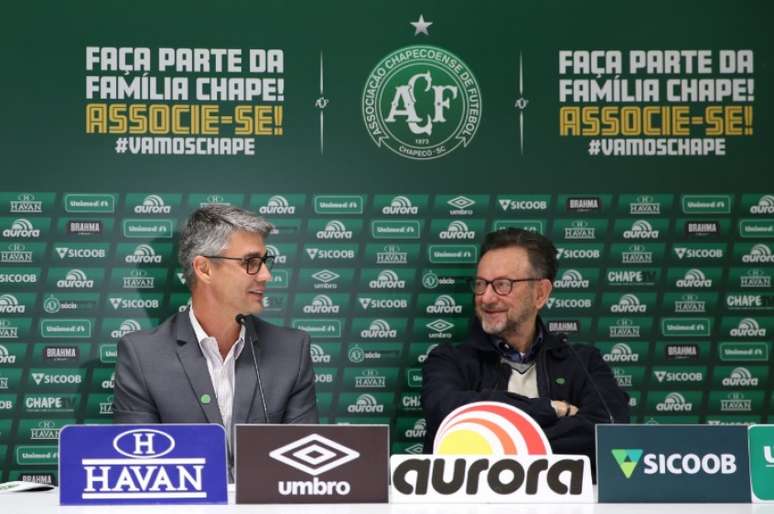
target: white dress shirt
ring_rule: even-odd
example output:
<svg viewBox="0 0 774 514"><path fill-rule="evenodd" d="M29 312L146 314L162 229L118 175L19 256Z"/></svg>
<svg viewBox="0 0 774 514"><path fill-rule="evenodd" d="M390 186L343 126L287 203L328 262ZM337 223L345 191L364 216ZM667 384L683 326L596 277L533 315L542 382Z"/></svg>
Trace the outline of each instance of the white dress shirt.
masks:
<svg viewBox="0 0 774 514"><path fill-rule="evenodd" d="M189 315L198 343L205 358L218 405L229 442L231 439L233 407L235 383L235 362L244 348L245 336L245 327L242 325L238 338L232 346L225 358L222 357L218 347L218 342L215 338L208 335L201 326L196 317L192 306L189 311Z"/></svg>

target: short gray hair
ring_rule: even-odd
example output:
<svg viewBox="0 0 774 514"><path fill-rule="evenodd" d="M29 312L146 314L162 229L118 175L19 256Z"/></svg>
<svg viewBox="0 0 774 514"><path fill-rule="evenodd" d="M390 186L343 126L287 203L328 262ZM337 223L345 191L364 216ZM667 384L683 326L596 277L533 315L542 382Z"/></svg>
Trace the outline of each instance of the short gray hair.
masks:
<svg viewBox="0 0 774 514"><path fill-rule="evenodd" d="M200 208L193 212L186 222L181 232L178 253L178 259L183 271L184 278L189 288L194 284L195 278L193 267L193 259L199 255L217 255L225 249L233 232L242 231L258 234L265 239L273 228L272 224L261 217L249 211L236 207L225 205L209 205Z"/></svg>

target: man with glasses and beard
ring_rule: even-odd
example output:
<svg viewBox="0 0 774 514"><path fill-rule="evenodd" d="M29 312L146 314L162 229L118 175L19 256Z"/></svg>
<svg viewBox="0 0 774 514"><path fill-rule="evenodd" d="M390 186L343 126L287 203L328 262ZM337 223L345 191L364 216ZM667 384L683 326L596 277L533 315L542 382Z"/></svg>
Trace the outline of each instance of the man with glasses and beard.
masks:
<svg viewBox="0 0 774 514"><path fill-rule="evenodd" d="M318 423L309 335L302 331L274 326L255 316L261 312L274 257L266 251L265 240L273 226L251 212L234 207L213 205L197 209L187 221L180 236L179 257L186 283L191 291L191 307L170 317L153 330L129 333L119 341L114 394L114 423L217 423L225 426L230 450L234 425L238 423Z"/></svg>
<svg viewBox="0 0 774 514"><path fill-rule="evenodd" d="M597 349L584 345L570 346L565 335L550 333L538 314L549 298L557 269L556 249L552 242L540 234L520 229L510 228L487 234L482 245L476 275L470 282L474 296L476 319L467 340L461 346L441 345L430 353L423 366L422 405L427 424L424 453L432 453L435 434L444 418L455 409L469 403L481 401L503 402L525 411L543 428L555 453L588 455L594 463L595 423L629 423L628 395L620 389L610 369Z"/></svg>

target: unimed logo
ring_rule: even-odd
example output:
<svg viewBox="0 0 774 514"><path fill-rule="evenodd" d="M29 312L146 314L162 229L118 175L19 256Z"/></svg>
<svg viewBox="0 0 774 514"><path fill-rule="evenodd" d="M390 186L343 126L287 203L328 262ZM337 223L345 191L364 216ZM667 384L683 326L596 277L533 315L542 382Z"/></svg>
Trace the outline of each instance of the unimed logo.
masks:
<svg viewBox="0 0 774 514"><path fill-rule="evenodd" d="M563 501L591 501L591 481L588 457L571 455L553 455L547 438L537 423L522 411L509 405L495 402L478 402L460 407L447 416L441 424L434 440L434 456L392 456L393 501L458 501L465 498L488 502Z"/></svg>
<svg viewBox="0 0 774 514"><path fill-rule="evenodd" d="M342 496L348 495L351 490L351 484L347 481L324 481L316 478L322 474L339 467L360 457L360 453L330 439L314 433L269 452L270 457L291 467L314 477L312 480L300 481L283 480L278 482L278 492L283 496L300 495L329 495L336 494Z"/></svg>

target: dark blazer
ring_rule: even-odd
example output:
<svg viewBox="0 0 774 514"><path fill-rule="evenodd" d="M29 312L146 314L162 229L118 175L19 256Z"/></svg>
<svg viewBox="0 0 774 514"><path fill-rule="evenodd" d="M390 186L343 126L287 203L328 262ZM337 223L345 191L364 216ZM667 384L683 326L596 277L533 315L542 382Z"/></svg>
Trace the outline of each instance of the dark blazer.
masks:
<svg viewBox="0 0 774 514"><path fill-rule="evenodd" d="M198 343L187 310L170 317L153 330L129 333L119 341L114 394L114 423L223 423L206 362ZM318 417L308 334L299 330L277 327L251 315L248 319L255 327L256 341L254 345L267 407L269 423L318 423ZM235 387L232 423L265 423L264 411L258 391L255 369L250 349L246 343L235 364ZM209 404L200 401L205 393L210 399Z"/></svg>
<svg viewBox="0 0 774 514"><path fill-rule="evenodd" d="M448 344L437 347L428 356L423 366L422 408L428 424L424 448L425 453L432 453L434 436L444 418L456 408L477 401L495 401L509 404L524 411L536 420L546 434L555 454L586 454L594 463L595 423L609 423L611 415L616 423L629 423L628 395L619 387L609 367L603 360L598 349L584 345L569 346L565 335L549 333L544 327L544 339L538 351L536 366L539 397L533 399L507 391L511 370L509 365L501 362L499 353L481 328L479 320L474 320L469 338L458 348ZM551 404L550 400L562 400L579 407L578 415L558 418ZM589 381L588 375L593 376L594 384ZM600 397L604 397L605 407Z"/></svg>

